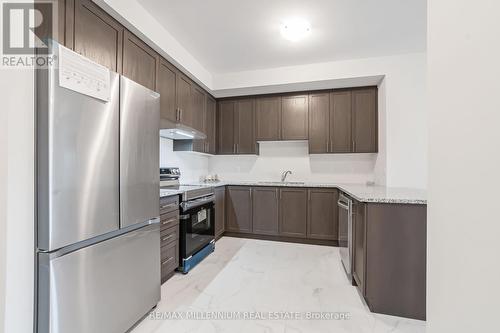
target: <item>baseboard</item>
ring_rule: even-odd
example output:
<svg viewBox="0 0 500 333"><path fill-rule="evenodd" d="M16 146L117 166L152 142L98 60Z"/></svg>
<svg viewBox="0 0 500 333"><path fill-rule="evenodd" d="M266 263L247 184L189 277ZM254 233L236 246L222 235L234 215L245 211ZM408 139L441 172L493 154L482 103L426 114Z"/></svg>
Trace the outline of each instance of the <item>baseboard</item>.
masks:
<svg viewBox="0 0 500 333"><path fill-rule="evenodd" d="M330 240L308 239L279 236L265 235L249 234L245 233L229 232L224 232L216 238L216 240L223 236L243 238L264 240L285 242L307 244L318 245L331 246L338 247L338 240Z"/></svg>

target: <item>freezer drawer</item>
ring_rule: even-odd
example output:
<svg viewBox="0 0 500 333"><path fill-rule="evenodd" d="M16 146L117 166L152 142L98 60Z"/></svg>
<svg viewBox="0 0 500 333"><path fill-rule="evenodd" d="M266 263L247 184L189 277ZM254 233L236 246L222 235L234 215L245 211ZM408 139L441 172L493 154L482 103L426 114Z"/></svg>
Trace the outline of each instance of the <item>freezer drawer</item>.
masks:
<svg viewBox="0 0 500 333"><path fill-rule="evenodd" d="M155 306L160 299L160 237L159 224L153 224L88 247L57 257L57 253L53 254L39 254L39 302L38 307L39 323L38 332L65 333L93 333L97 332L116 333L123 333Z"/></svg>
<svg viewBox="0 0 500 333"><path fill-rule="evenodd" d="M125 227L159 217L159 141L160 95L122 76L120 83L121 87L120 98L120 220L120 227Z"/></svg>

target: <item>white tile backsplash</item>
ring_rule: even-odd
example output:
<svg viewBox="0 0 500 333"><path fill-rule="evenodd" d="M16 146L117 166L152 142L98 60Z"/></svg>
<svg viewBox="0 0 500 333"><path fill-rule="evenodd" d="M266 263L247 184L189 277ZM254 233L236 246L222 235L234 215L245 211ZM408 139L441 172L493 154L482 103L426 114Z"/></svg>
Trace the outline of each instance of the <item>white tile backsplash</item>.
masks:
<svg viewBox="0 0 500 333"><path fill-rule="evenodd" d="M193 152L173 152L173 140L161 137L160 138L160 167L179 167L181 171L181 182L198 181L205 178L208 173L208 162L209 158L208 156Z"/></svg>
<svg viewBox="0 0 500 333"><path fill-rule="evenodd" d="M362 183L375 180L375 167L377 154L332 154L308 155L308 141L274 142L260 142L259 155L243 155L233 156L225 155L209 156L191 152L173 152L173 140L160 137L160 167L175 166L180 168L182 173L181 182L196 181L202 179L208 174L217 174L221 180L244 180L277 181L284 170L290 170L294 173L287 179L294 181L329 182L354 183Z"/></svg>

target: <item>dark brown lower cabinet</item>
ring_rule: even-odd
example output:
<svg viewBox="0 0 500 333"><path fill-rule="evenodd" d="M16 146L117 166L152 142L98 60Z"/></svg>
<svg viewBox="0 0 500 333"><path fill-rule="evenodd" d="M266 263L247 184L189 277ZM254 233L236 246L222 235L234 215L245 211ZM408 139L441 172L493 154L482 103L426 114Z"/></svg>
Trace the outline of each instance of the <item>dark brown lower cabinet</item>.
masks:
<svg viewBox="0 0 500 333"><path fill-rule="evenodd" d="M338 193L338 189L330 189L310 188L308 191L308 207L307 230L307 238L311 239L315 239L338 240L338 208L337 210Z"/></svg>
<svg viewBox="0 0 500 333"><path fill-rule="evenodd" d="M160 198L160 257L161 283L162 283L169 279L173 274L175 270L179 265L179 196L172 196L168 197Z"/></svg>
<svg viewBox="0 0 500 333"><path fill-rule="evenodd" d="M394 204L362 204L355 202L355 208L353 249L354 255L353 276L371 311L385 314L405 317L422 320L426 320L426 205Z"/></svg>
<svg viewBox="0 0 500 333"><path fill-rule="evenodd" d="M279 199L279 189L272 187L254 187L252 190L252 205L253 227L253 234L272 235L278 235Z"/></svg>
<svg viewBox="0 0 500 333"><path fill-rule="evenodd" d="M230 232L248 233L252 233L252 199L251 188L243 186L228 186L226 193L226 230Z"/></svg>
<svg viewBox="0 0 500 333"><path fill-rule="evenodd" d="M279 235L289 237L306 238L307 232L306 228L307 214L307 189L299 188L280 188L279 193L280 202L279 217Z"/></svg>
<svg viewBox="0 0 500 333"><path fill-rule="evenodd" d="M214 188L215 196L215 237L217 238L222 235L225 229L225 192L226 190L224 186Z"/></svg>
<svg viewBox="0 0 500 333"><path fill-rule="evenodd" d="M354 201L353 206L353 273L353 277L362 295L365 296L366 291L365 288L365 275L366 269L365 265L366 261L366 211L366 204Z"/></svg>

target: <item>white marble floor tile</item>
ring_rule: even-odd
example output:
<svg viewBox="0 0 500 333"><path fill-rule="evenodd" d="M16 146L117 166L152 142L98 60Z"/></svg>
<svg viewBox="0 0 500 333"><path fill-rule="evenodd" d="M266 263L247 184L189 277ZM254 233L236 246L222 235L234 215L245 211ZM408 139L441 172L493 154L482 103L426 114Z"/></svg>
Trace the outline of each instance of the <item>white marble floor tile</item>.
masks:
<svg viewBox="0 0 500 333"><path fill-rule="evenodd" d="M190 313L202 314L240 311L264 313L273 312L336 312L349 313L350 317L346 320L313 320L282 318L270 320L240 319L153 319L147 317L133 329L131 333L207 332L268 333L301 332L372 333L425 333L425 322L370 313L354 286L350 285L341 266L338 248L322 246L223 237L216 244L216 250L201 263L186 275L177 274L162 286L162 299L156 309L156 313L161 314L174 312L186 316Z"/></svg>

